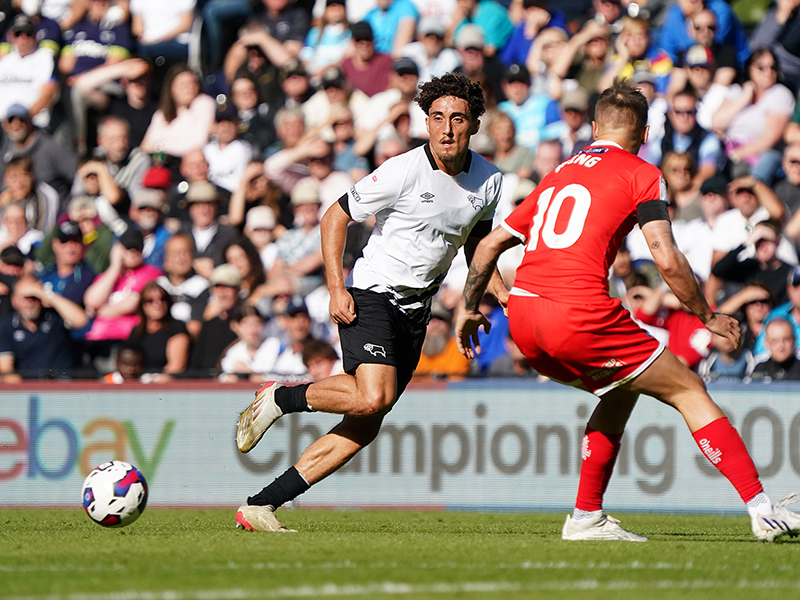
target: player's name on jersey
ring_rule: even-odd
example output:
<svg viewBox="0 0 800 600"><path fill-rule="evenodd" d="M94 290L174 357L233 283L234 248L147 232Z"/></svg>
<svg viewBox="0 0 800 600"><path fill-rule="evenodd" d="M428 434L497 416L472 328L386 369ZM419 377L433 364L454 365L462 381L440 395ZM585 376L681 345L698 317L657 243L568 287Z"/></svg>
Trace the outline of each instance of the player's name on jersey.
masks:
<svg viewBox="0 0 800 600"><path fill-rule="evenodd" d="M589 148L588 151L584 151L571 157L571 158L559 165L554 171L558 173L563 168L568 165L577 164L587 167L592 167L599 163L602 159L602 157L596 155L602 153L603 153L609 149L606 148Z"/></svg>

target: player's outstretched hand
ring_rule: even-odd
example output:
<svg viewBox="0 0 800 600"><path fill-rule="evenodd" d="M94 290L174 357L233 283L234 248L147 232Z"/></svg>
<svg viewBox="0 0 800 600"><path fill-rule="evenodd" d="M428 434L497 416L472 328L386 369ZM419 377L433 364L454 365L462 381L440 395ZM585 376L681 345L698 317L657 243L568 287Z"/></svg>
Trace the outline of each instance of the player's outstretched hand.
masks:
<svg viewBox="0 0 800 600"><path fill-rule="evenodd" d="M356 317L354 300L351 294L344 289L332 291L329 304L329 312L334 323L341 324L350 324Z"/></svg>
<svg viewBox="0 0 800 600"><path fill-rule="evenodd" d="M477 355L481 353L481 349L478 334L479 327L483 326L485 333L489 333L491 326L490 321L479 311L460 310L456 319L455 335L459 351L466 357L471 360Z"/></svg>
<svg viewBox="0 0 800 600"><path fill-rule="evenodd" d="M726 338L734 344L735 348L739 347L741 339L741 329L738 320L731 316L715 312L709 321L705 325L711 332Z"/></svg>

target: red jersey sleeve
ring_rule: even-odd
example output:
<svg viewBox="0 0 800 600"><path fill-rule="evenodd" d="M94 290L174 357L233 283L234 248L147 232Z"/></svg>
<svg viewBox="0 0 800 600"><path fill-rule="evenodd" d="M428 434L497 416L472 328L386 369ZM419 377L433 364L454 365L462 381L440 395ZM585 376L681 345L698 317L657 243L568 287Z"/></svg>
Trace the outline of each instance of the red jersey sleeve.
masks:
<svg viewBox="0 0 800 600"><path fill-rule="evenodd" d="M636 170L633 177L630 179L632 187L631 196L634 203L633 210L635 211L639 204L653 200L661 200L669 204L667 185L662 173L657 167L648 163L642 163Z"/></svg>
<svg viewBox="0 0 800 600"><path fill-rule="evenodd" d="M506 218L502 225L511 234L520 239L523 243L527 242L534 216L536 212L538 200L540 193L541 183L521 204Z"/></svg>

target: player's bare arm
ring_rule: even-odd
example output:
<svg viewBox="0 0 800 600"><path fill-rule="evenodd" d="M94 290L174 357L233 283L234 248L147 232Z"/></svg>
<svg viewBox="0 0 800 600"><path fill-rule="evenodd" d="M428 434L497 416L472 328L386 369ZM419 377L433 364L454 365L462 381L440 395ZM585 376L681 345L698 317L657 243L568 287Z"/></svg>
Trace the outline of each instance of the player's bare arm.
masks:
<svg viewBox="0 0 800 600"><path fill-rule="evenodd" d="M497 299L500 304L504 309L507 305L509 292L496 266L496 260L486 290ZM483 238L481 237L469 237L464 247L465 255L468 265L472 264L475 250ZM475 310L478 309L476 304Z"/></svg>
<svg viewBox="0 0 800 600"><path fill-rule="evenodd" d="M709 330L728 339L738 348L741 337L739 322L733 317L713 312L709 306L685 257L676 245L672 232L671 223L667 220L653 220L642 225L641 229L656 264L665 282L681 302L689 308Z"/></svg>
<svg viewBox="0 0 800 600"><path fill-rule="evenodd" d="M347 234L347 226L352 220L337 201L326 212L321 221L321 245L326 274L326 280L330 295L329 309L332 320L338 324L349 324L355 319L355 306L353 298L347 291L344 284L343 265L343 255Z"/></svg>
<svg viewBox="0 0 800 600"><path fill-rule="evenodd" d="M505 287L496 268L497 261L502 252L520 243L519 239L513 236L501 227L497 227L476 246L470 261L467 253L470 266L456 319L455 335L459 350L467 358L472 359L481 352L477 330L482 326L487 334L490 330L490 321L477 309L491 281L496 280L496 286ZM507 302L507 290L504 295Z"/></svg>

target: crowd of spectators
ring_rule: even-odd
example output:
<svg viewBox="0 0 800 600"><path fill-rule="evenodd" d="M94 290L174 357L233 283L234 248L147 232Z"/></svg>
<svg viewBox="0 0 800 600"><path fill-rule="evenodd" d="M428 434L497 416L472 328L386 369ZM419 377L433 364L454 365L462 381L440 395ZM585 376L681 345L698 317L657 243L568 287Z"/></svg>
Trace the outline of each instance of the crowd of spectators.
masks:
<svg viewBox="0 0 800 600"><path fill-rule="evenodd" d="M413 100L420 82L455 70L482 86L488 107L471 147L504 172L504 191L496 220L508 215L552 169L593 142L590 122L595 98L615 77L632 79L649 101L649 137L639 156L663 169L676 236L713 307L741 318L745 342L738 350L711 336L663 286L639 231L634 230L609 271L610 292L628 307L636 319L704 377L759 381L800 379L800 270L797 249L800 235L800 0L733 3L715 0L265 0L0 0L0 376L3 382L40 378L97 378L114 383L132 379L161 382L180 377L315 380L340 371L337 331L328 317L319 218L349 187L388 159L426 141L425 115ZM483 309L494 325L479 359L468 364L453 346L451 317L467 270L461 253L437 296L418 374L428 376L536 376L515 348L501 307L487 297ZM358 259L371 228L370 222L350 225L344 263L347 270ZM499 266L509 286L521 256L519 247L503 255Z"/></svg>

